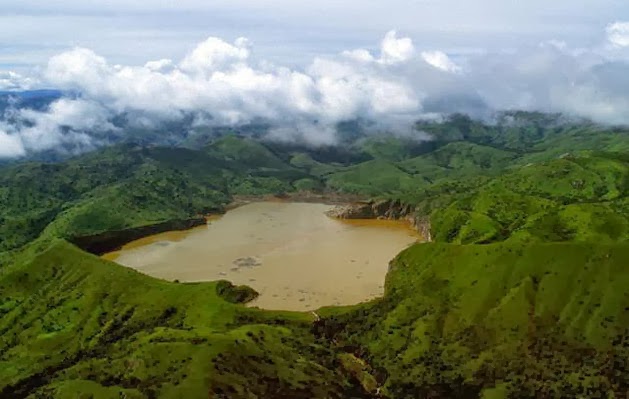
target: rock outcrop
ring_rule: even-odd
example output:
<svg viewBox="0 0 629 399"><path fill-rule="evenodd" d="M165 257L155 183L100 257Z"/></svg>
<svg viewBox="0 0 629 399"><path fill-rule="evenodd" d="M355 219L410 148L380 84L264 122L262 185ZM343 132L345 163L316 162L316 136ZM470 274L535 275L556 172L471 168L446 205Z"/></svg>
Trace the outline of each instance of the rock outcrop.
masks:
<svg viewBox="0 0 629 399"><path fill-rule="evenodd" d="M431 231L431 227L430 218L427 216L418 216L416 215L410 218L407 218L411 224L420 234L428 243L432 241Z"/></svg>
<svg viewBox="0 0 629 399"><path fill-rule="evenodd" d="M401 219L414 213L414 207L409 204L405 204L398 200L381 200L379 201L355 202L350 204L340 205L328 212L329 216L342 219L385 219L394 220Z"/></svg>
<svg viewBox="0 0 629 399"><path fill-rule="evenodd" d="M342 219L375 219L398 220L405 220L423 236L427 241L431 240L431 229L429 217L416 215L415 208L413 205L397 200L374 200L370 201L356 202L350 204L340 205L334 208L327 213L330 217Z"/></svg>

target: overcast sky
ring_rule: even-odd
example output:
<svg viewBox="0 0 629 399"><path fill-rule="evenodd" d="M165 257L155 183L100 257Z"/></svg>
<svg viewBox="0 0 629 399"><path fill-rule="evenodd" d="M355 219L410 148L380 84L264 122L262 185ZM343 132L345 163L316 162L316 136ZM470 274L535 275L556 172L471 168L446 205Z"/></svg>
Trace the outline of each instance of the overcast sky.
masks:
<svg viewBox="0 0 629 399"><path fill-rule="evenodd" d="M304 2L281 0L112 0L95 2L74 0L0 0L0 91L47 87L69 90L81 96L60 99L41 112L11 107L0 116L0 158L22 156L59 147L87 149L106 144L102 138L129 132L111 124L117 115L125 115L129 124L145 128L192 117L195 125L239 125L263 118L276 126L269 134L276 139L305 141L315 145L335 143L335 123L360 117L379 122L380 129L401 133L410 131L413 121L461 111L483 119L501 110L530 110L561 113L613 125L629 125L629 0L319 0Z"/></svg>
<svg viewBox="0 0 629 399"><path fill-rule="evenodd" d="M553 39L563 41L574 47L589 47L603 40L605 26L614 21L629 19L629 0L323 0L300 2L285 0L125 0L86 1L80 0L0 0L0 69L20 70L44 64L50 56L76 46L90 48L113 63L140 64L152 59L168 58L179 59L207 36L219 36L229 41L244 35L254 43L256 55L288 65L299 65L309 62L314 55L329 54L350 48L373 48L387 31L393 29L412 38L417 48L436 49L450 53L514 48Z"/></svg>

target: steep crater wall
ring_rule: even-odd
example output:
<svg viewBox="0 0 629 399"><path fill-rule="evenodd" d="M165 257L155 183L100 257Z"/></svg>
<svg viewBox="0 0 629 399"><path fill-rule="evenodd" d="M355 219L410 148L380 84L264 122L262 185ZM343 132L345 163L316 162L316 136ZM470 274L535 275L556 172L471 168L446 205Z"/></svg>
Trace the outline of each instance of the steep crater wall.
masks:
<svg viewBox="0 0 629 399"><path fill-rule="evenodd" d="M405 220L424 237L427 241L431 241L431 230L430 217L423 215L418 215L415 206L398 200L372 200L366 201L355 202L348 204L340 205L328 212L328 216L340 219L374 219L397 220Z"/></svg>
<svg viewBox="0 0 629 399"><path fill-rule="evenodd" d="M120 230L108 231L92 235L75 237L69 239L73 244L86 251L94 254L99 255L120 249L124 245L130 242L144 237L169 231L176 231L187 230L199 226L205 225L207 222L204 217L195 217L195 218L171 220L159 223Z"/></svg>

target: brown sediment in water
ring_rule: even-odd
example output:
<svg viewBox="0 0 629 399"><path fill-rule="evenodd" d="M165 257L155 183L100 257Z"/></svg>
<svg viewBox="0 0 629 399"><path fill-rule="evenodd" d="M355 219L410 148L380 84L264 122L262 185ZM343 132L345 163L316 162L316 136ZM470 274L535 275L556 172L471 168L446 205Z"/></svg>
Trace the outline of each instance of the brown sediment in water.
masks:
<svg viewBox="0 0 629 399"><path fill-rule="evenodd" d="M183 232L164 233L138 240L126 245L119 251L104 256L109 259L159 278L184 281L203 281L225 279L237 284L247 284L260 292L260 297L250 305L271 309L310 310L323 306L355 304L381 295L389 261L404 248L420 239L420 235L403 221L385 220L337 220L324 215L332 206L314 203L261 202L247 204L231 210L208 225Z"/></svg>

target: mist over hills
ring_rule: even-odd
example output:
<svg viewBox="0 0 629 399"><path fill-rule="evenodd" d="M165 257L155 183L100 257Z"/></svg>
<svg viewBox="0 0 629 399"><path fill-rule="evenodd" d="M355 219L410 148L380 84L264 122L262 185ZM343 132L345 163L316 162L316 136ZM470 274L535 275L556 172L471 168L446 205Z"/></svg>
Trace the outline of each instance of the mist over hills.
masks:
<svg viewBox="0 0 629 399"><path fill-rule="evenodd" d="M14 153L10 145L3 147L6 155L0 159L0 165L28 161L59 161L104 147L120 144L133 144L141 146L162 146L200 149L222 136L233 135L250 138L267 143L272 147L285 147L320 152L337 152L346 147L355 152L357 144L369 138L382 139L388 137L399 138L409 146L435 148L430 142L450 141L460 139L473 139L474 130L493 130L491 140L503 141L518 138L498 137L503 132L522 130L554 128L558 130L578 127L596 132L625 132L629 130L623 126L606 126L583 119L564 115L522 111L501 111L486 115L482 120L462 113L434 115L428 118L402 124L384 124L364 118L337 122L332 126L326 126L315 120L306 127L281 127L273 121L259 118L249 123L232 125L200 124L196 115L189 113L176 120L160 122L154 126L137 126L138 114L124 113L116 115L105 125L109 128L78 130L69 125L58 125L60 142L52 136L42 140L38 147L25 152ZM27 120L24 115L47 112L60 100L81 98L78 94L56 90L0 91L0 123L20 125L24 129L34 129L38 127ZM325 135L327 139L318 143L307 138L303 135ZM444 126L455 126L458 130L454 137ZM527 144L520 143L511 150L523 150Z"/></svg>
<svg viewBox="0 0 629 399"><path fill-rule="evenodd" d="M567 119L590 121L603 126L623 126L629 124L625 78L629 69L626 59L626 26L619 21L604 28L596 42L578 48L552 39L497 52L474 52L453 56L443 51L426 48L425 44L392 30L386 33L376 48L351 48L334 55L316 56L307 64L286 66L267 61L246 38L241 37L231 41L212 36L200 42L179 59L162 58L135 65L117 64L88 48L79 47L55 54L31 77L29 87L48 87L62 91L19 92L19 84L4 85L13 89L11 94L0 94L0 159L12 159L51 154L75 154L123 141L136 141L148 144L181 145L189 135L227 128L264 134L271 140L305 143L314 147L339 144L339 124L363 121L364 130L402 135L417 135L414 125L417 120L433 120L461 113L489 123L503 112L523 111L562 114Z"/></svg>

